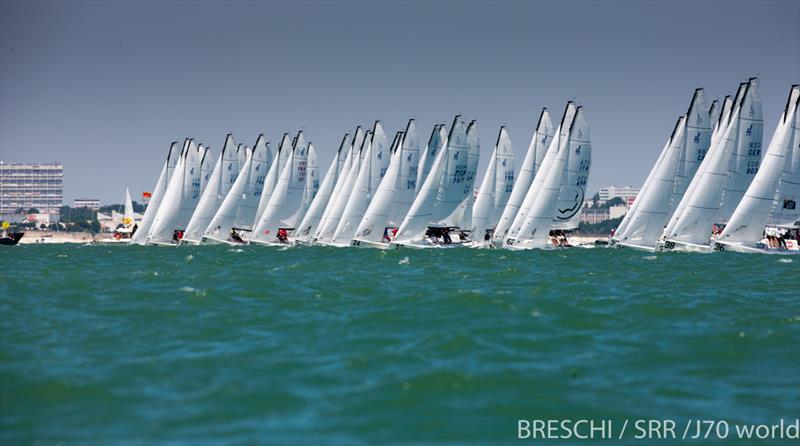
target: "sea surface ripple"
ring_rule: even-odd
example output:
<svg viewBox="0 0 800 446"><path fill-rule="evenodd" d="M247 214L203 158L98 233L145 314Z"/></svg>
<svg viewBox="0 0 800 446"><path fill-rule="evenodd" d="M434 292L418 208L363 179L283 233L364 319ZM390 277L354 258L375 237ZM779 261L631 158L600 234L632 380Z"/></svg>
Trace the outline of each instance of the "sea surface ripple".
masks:
<svg viewBox="0 0 800 446"><path fill-rule="evenodd" d="M506 444L517 443L517 419L725 419L731 422L772 423L800 415L800 262L773 256L732 254L656 254L610 249L515 252L471 249L378 251L372 249L227 247L223 246L169 247L24 245L0 248L3 260L0 284L0 443L131 444Z"/></svg>

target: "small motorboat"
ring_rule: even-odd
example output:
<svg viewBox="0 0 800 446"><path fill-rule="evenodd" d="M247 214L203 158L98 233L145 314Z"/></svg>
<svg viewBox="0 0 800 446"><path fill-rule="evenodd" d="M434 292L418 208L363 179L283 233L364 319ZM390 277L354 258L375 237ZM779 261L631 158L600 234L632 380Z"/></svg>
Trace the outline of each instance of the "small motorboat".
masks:
<svg viewBox="0 0 800 446"><path fill-rule="evenodd" d="M23 232L9 232L4 230L0 235L0 245L17 245L25 233Z"/></svg>

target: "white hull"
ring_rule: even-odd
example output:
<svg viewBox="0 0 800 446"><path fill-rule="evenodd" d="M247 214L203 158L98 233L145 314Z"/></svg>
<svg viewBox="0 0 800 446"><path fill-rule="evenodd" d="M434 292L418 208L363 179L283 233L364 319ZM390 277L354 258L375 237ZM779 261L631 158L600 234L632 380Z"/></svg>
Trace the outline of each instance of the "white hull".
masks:
<svg viewBox="0 0 800 446"><path fill-rule="evenodd" d="M360 248L373 248L378 249L387 250L391 248L391 244L388 242L377 242L357 239L353 239L350 246Z"/></svg>
<svg viewBox="0 0 800 446"><path fill-rule="evenodd" d="M657 250L655 246L646 246L623 242L616 242L615 245L621 247L631 248L631 249L649 252L656 252L656 249Z"/></svg>
<svg viewBox="0 0 800 446"><path fill-rule="evenodd" d="M657 246L657 250L680 252L709 253L713 251L712 246L708 245L704 245L692 243L670 240L666 243L672 243L673 247L669 249L662 245Z"/></svg>
<svg viewBox="0 0 800 446"><path fill-rule="evenodd" d="M771 248L767 248L764 243L760 243L761 247L755 246L746 246L741 244L726 242L717 242L716 251L727 251L740 253L757 254L795 255L800 254L800 250L790 248L786 250Z"/></svg>

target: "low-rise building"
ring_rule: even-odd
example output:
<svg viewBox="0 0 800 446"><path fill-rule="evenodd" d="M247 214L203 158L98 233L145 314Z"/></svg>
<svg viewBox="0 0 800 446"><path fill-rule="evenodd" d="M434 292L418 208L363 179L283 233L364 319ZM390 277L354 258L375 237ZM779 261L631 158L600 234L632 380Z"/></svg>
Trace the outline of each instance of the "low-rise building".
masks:
<svg viewBox="0 0 800 446"><path fill-rule="evenodd" d="M94 211L99 210L100 206L100 200L93 198L77 198L73 200L73 208L88 208Z"/></svg>
<svg viewBox="0 0 800 446"><path fill-rule="evenodd" d="M598 191L600 205L618 197L621 198L627 203L630 201L631 204L640 191L640 188L635 188L631 186L615 186L611 186L603 187Z"/></svg>

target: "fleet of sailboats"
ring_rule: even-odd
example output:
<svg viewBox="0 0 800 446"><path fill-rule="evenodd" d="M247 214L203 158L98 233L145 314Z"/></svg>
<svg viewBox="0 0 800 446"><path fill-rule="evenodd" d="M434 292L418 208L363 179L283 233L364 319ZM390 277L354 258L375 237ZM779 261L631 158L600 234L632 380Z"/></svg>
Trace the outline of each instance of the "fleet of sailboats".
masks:
<svg viewBox="0 0 800 446"><path fill-rule="evenodd" d="M798 253L797 237L800 226L800 213L796 204L800 194L800 165L798 101L800 87L792 85L788 100L767 150L762 154L763 113L756 77L741 83L734 98L726 97L721 108L715 103L708 109L702 89L696 90L687 113L680 118L635 201L612 237L612 244L650 251L674 250L700 252L731 250L743 252Z"/></svg>
<svg viewBox="0 0 800 446"><path fill-rule="evenodd" d="M434 124L426 143L421 145L416 121L412 119L389 140L381 120L365 131L359 125L352 134L345 134L321 181L316 149L301 130L293 137L285 132L275 152L262 134L251 149L228 134L218 158L212 157L210 149L192 139L172 143L142 220L130 228L130 243L160 245L224 243L231 244L347 246L381 248L449 248L459 246L514 249L554 249L570 246L566 236L578 228L592 162L590 128L585 109L569 100L556 127L547 108L542 110L518 173L508 128L501 126L483 178L477 182L480 142L477 123L456 115L450 125ZM610 245L652 251L679 250L691 251L796 252L800 212L800 87L794 85L767 150L762 152L763 115L756 78L742 82L735 96L708 104L703 88L695 90L686 113L678 118L640 192L610 239Z"/></svg>

